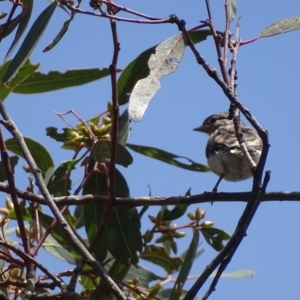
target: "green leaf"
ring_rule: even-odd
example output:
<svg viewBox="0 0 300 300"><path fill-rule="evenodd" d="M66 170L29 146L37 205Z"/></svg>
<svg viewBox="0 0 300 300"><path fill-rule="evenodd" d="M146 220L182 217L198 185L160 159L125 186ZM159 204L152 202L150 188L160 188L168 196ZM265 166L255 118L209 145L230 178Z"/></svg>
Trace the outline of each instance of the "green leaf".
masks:
<svg viewBox="0 0 300 300"><path fill-rule="evenodd" d="M13 51L20 40L21 36L22 36L26 29L31 16L33 5L33 0L23 0L22 2L23 6L22 13L21 11L20 18L21 16L18 28L13 41L6 55L5 60L5 61L8 60L8 59L10 55Z"/></svg>
<svg viewBox="0 0 300 300"><path fill-rule="evenodd" d="M141 252L140 258L151 262L161 267L169 274L170 274L179 270L183 263L183 261L181 257L171 257L164 247L163 246L151 245L147 245L147 250L142 253Z"/></svg>
<svg viewBox="0 0 300 300"><path fill-rule="evenodd" d="M1 286L0 289L0 298L1 296L3 300L5 300L9 299L10 291L9 292L9 287ZM1 272L0 275L0 282L5 282L9 280L10 278L10 274L9 276L8 272Z"/></svg>
<svg viewBox="0 0 300 300"><path fill-rule="evenodd" d="M0 25L0 33L3 38L4 38L11 34L15 28L16 28L19 23L21 18L21 14L18 15L18 16L11 20L3 36L3 33L6 26L6 22Z"/></svg>
<svg viewBox="0 0 300 300"><path fill-rule="evenodd" d="M78 229L84 226L84 209L83 205L77 205L74 212L74 215L76 219L75 228Z"/></svg>
<svg viewBox="0 0 300 300"><path fill-rule="evenodd" d="M187 205L182 204L178 204L171 210L169 210L166 206L164 210L163 209L162 220L164 221L170 221L175 220L179 218L184 215L188 207Z"/></svg>
<svg viewBox="0 0 300 300"><path fill-rule="evenodd" d="M137 266L131 265L129 270L124 279L125 280L132 280L137 278L138 280L138 284L141 288L142 287L148 288L151 281L157 280L161 280L160 281L167 279L164 277L160 276L145 268L144 266L140 265Z"/></svg>
<svg viewBox="0 0 300 300"><path fill-rule="evenodd" d="M130 129L130 125L129 127L130 122L129 120L128 109L125 109L121 116L120 116L119 120L118 135L117 140L118 144L123 145L121 146L126 146L126 144L128 140Z"/></svg>
<svg viewBox="0 0 300 300"><path fill-rule="evenodd" d="M94 290L97 284L99 284L99 282L100 278L93 275L94 276L88 276L90 275L84 276L86 275L81 275L79 280L80 284L84 287L84 289L88 291L90 293ZM85 265L83 269L84 271L88 271L92 270L90 266L86 265ZM85 290L85 296L87 296L87 294Z"/></svg>
<svg viewBox="0 0 300 300"><path fill-rule="evenodd" d="M111 277L117 279L121 281L125 277L129 270L130 266L131 265L125 265L120 263L119 261L115 260L113 264L109 270L108 272Z"/></svg>
<svg viewBox="0 0 300 300"><path fill-rule="evenodd" d="M61 29L51 44L46 47L43 51L44 52L46 52L50 50L57 45L57 44L65 34L67 31L71 22L74 18L76 14L76 13L72 11L71 14L70 18L63 23L63 25Z"/></svg>
<svg viewBox="0 0 300 300"><path fill-rule="evenodd" d="M172 292L173 290L168 288L166 289L161 289L156 296L157 296L157 298L165 300L169 300ZM184 298L188 291L186 290L182 290L182 293L180 297L181 300ZM202 300L202 298L198 297L194 297L193 300Z"/></svg>
<svg viewBox="0 0 300 300"><path fill-rule="evenodd" d="M2 81L4 83L9 82L16 75L18 71L24 64L34 49L36 45L41 37L58 3L55 1L47 7L39 16L34 23L31 28L24 40L23 43L17 53L9 67Z"/></svg>
<svg viewBox="0 0 300 300"><path fill-rule="evenodd" d="M203 235L208 244L212 246L216 251L218 251L222 250L224 246L223 243L224 241L229 240L231 236L229 234L222 230L217 228L211 227L203 227L205 228L201 228L201 232Z"/></svg>
<svg viewBox="0 0 300 300"><path fill-rule="evenodd" d="M114 209L114 210L108 225L108 230L105 231L104 236L104 240L108 250L116 259L125 265L132 263L137 264L139 259L138 258L137 252L141 252L143 244L140 229L141 226L139 217L136 208L119 207Z"/></svg>
<svg viewBox="0 0 300 300"><path fill-rule="evenodd" d="M12 91L15 93L27 94L42 93L57 90L70 87L78 86L92 82L110 75L109 68L98 69L100 68L89 68L87 69L78 69L68 70L64 73L57 71L50 71L49 73L45 74L39 72L35 72L25 80Z"/></svg>
<svg viewBox="0 0 300 300"><path fill-rule="evenodd" d="M26 207L22 205L20 205L23 219L25 221L30 221L34 219L34 215L31 209ZM17 220L17 217L14 209L9 212L8 217L10 219ZM40 206L38 210L41 210ZM23 199L22 201L24 201Z"/></svg>
<svg viewBox="0 0 300 300"><path fill-rule="evenodd" d="M7 180L7 177L3 162L1 160L0 165L0 182L3 182ZM19 158L18 156L13 156L9 158L10 164L12 170L12 174L14 174L14 169L18 162Z"/></svg>
<svg viewBox="0 0 300 300"><path fill-rule="evenodd" d="M127 167L131 164L133 163L133 158L129 151L125 148L126 147L120 144L117 144L116 153L116 164L123 165L121 166Z"/></svg>
<svg viewBox="0 0 300 300"><path fill-rule="evenodd" d="M59 142L64 142L70 140L74 138L74 129L72 128L64 128L62 129L63 133L58 133L58 129L55 127L47 127L46 130L46 135L49 136Z"/></svg>
<svg viewBox="0 0 300 300"><path fill-rule="evenodd" d="M0 83L0 101L4 101L5 99L13 90L15 88L21 83L28 77L32 75L37 69L39 66L39 64L31 64L29 58L19 70L18 76L17 76L9 82L9 84ZM4 75L7 71L10 65L11 65L11 61L7 61L4 65L1 66L0 73L0 79L2 79Z"/></svg>
<svg viewBox="0 0 300 300"><path fill-rule="evenodd" d="M177 299L177 295L176 290L178 287L183 287L189 274L194 261L196 256L199 240L199 231L194 229L193 232L193 237L190 244L182 266L179 273L175 284L174 285L172 293L170 297L170 300L175 300Z"/></svg>
<svg viewBox="0 0 300 300"><path fill-rule="evenodd" d="M63 247L55 238L50 235L48 235L42 246L47 252L59 259L66 261L71 264L76 264L78 259L77 255L72 255L72 253ZM45 230L42 226L42 233L46 232L45 231Z"/></svg>
<svg viewBox="0 0 300 300"><path fill-rule="evenodd" d="M61 164L55 171L48 182L47 187L50 193L56 197L70 195L71 186L71 182L70 178L71 170L75 169L75 165L80 161L78 160L69 160L71 161L66 161L61 163Z"/></svg>
<svg viewBox="0 0 300 300"><path fill-rule="evenodd" d="M100 163L103 163L107 161L110 157L111 152L111 148L110 146L111 142L107 140L99 140L94 146L92 150L92 155L94 160ZM128 167L133 161L133 159L131 155L127 149L123 146L119 144L117 144L116 155L116 163L125 167Z"/></svg>
<svg viewBox="0 0 300 300"><path fill-rule="evenodd" d="M228 10L229 14L229 18L231 22L235 17L236 15L236 0L229 0L228 6L229 12Z"/></svg>
<svg viewBox="0 0 300 300"><path fill-rule="evenodd" d="M57 222L50 234L55 240L58 244L52 244L53 249L51 251L56 250L56 254L57 253L66 259L65 255L67 251L74 259L76 262L81 261L82 257L76 250L75 251L73 246L70 242L70 240L66 233L58 222ZM39 216L40 224L41 224L43 228L47 228L51 225L54 220L53 218L39 211ZM66 251L62 252L58 251L60 247L63 247Z"/></svg>
<svg viewBox="0 0 300 300"><path fill-rule="evenodd" d="M117 86L118 90L119 104L122 105L127 103L129 99L129 95L132 91L138 80L145 78L149 75L148 61L151 55L155 52L155 48L158 46L156 45L148 49L143 52L126 67L119 78ZM206 39L212 33L208 30L200 30L189 33L191 38L195 44L200 42Z"/></svg>
<svg viewBox="0 0 300 300"><path fill-rule="evenodd" d="M0 245L1 252L6 253L4 254L11 255L8 253L8 249L3 245ZM4 269L5 265L5 260L1 259L0 260L0 270L2 271ZM3 272L0 273L3 274Z"/></svg>
<svg viewBox="0 0 300 300"><path fill-rule="evenodd" d="M111 217L107 224L103 239L106 249L120 262L125 265L132 263L137 264L138 260L137 252L141 252L142 248L142 238L140 230L140 221L136 208L132 209L125 207L119 207L113 209ZM85 227L90 244L93 244L98 231L98 228L101 222L104 209L104 206L94 205L84 205ZM93 173L89 178L86 183L83 190L83 194L90 194L107 195L107 182L104 174L97 173ZM125 179L120 172L116 169L116 197L129 197L129 189ZM95 255L97 257L96 252Z"/></svg>
<svg viewBox="0 0 300 300"><path fill-rule="evenodd" d="M289 32L294 30L298 30L300 27L300 15L292 17L290 17L276 22L267 27L261 32L259 36L262 37L267 37L280 34Z"/></svg>
<svg viewBox="0 0 300 300"><path fill-rule="evenodd" d="M54 164L51 156L45 147L34 139L28 137L24 137L25 142L38 167L41 171L43 178L45 178L46 173L49 168L54 167ZM11 138L5 141L7 149L16 154L19 156L24 158L23 154L21 150L16 142L14 138Z"/></svg>
<svg viewBox="0 0 300 300"><path fill-rule="evenodd" d="M185 157L176 155L157 148L144 146L135 145L131 144L127 144L127 147L134 151L144 155L164 162L174 166L182 168L187 170L201 172L206 172L210 171L209 167L206 165L197 163ZM183 163L176 159L186 159L190 164Z"/></svg>

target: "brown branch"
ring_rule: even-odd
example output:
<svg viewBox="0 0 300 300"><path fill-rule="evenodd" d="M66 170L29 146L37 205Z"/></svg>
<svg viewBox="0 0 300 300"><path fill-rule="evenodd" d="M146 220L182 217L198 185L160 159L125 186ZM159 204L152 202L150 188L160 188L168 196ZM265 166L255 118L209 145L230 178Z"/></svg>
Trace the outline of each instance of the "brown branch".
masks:
<svg viewBox="0 0 300 300"><path fill-rule="evenodd" d="M175 205L182 204L190 205L200 203L210 203L213 199L214 203L221 202L248 202L251 196L252 192L223 193L222 192L214 194L210 192L203 192L205 193L189 196L174 196L170 197L160 196L152 196L125 198L116 197L115 205L118 206L134 207L147 206ZM98 195L87 194L83 196L76 196L72 195L70 196L54 197L53 200L58 207L66 205L81 205L90 204L105 205L105 202L109 201L109 197ZM274 191L265 193L261 201L263 202L284 201L300 202L300 191L295 191L291 192L287 191ZM37 203L41 205L47 205L47 203L41 195L31 193L20 189L16 189L16 192L19 198ZM9 193L9 187L7 184L0 182L0 191L2 192Z"/></svg>
<svg viewBox="0 0 300 300"><path fill-rule="evenodd" d="M255 128L262 140L263 146L262 153L259 164L253 172L253 185L250 198L237 226L235 232L221 252L217 255L207 267L186 295L184 300L189 300L194 299L200 289L215 269L221 264L223 268L222 271L227 267L226 258L232 257L244 237L253 217L264 194L265 190L270 178L270 172L267 172L265 178L263 186L261 183L262 174L267 157L268 151L270 146L267 131L261 127L257 121L253 118L251 114L236 96L234 87L228 85L227 73L225 77L224 71L226 70L225 60L219 55L221 44L215 39L219 62L224 81L220 77L216 69L207 64L202 56L196 49L186 30L184 21L174 17L173 19L185 37L189 46L194 54L197 61L221 88L228 99L233 106L241 111ZM212 21L208 19L207 24L213 33L214 27ZM239 124L237 124L237 132L238 130ZM225 43L229 42L226 39Z"/></svg>
<svg viewBox="0 0 300 300"><path fill-rule="evenodd" d="M255 205L249 202L243 214L240 219L237 227L235 231L227 245L221 250L228 253L229 251L228 255L221 255L220 253L220 257L224 257L223 261L221 261L220 265L216 274L210 286L205 294L202 299L203 300L208 299L209 295L214 291L217 284L222 274L231 260L242 240L246 235L246 231L253 217L264 194L265 194L266 188L270 179L270 172L266 172L264 182L261 191L258 195L257 199L255 201ZM227 246L232 240L232 245ZM225 247L229 249L226 251Z"/></svg>
<svg viewBox="0 0 300 300"><path fill-rule="evenodd" d="M2 102L0 102L0 112L4 120L5 121L1 120L1 122L12 135L20 148L23 154L23 156L29 166L32 173L35 178L36 183L39 189L51 211L60 224L62 228L66 233L69 238L71 243L76 250L84 257L88 260L89 264L102 279L107 285L118 300L124 300L126 299L119 288L114 282L107 274L100 264L88 251L84 245L77 239L69 225L59 210L52 198L45 184L41 174L41 170L39 170L29 150L21 133L13 122L11 118L7 112Z"/></svg>
<svg viewBox="0 0 300 300"><path fill-rule="evenodd" d="M56 286L58 286L62 288L63 291L65 285L62 280L61 280L51 273L48 269L38 262L33 258L31 256L9 244L8 243L1 240L0 241L0 245L1 245L9 249L22 258L24 262L28 262L28 261L34 265L38 268L43 272L56 283Z"/></svg>
<svg viewBox="0 0 300 300"><path fill-rule="evenodd" d="M18 198L16 191L14 176L12 171L10 162L6 146L3 137L1 127L0 129L0 144L1 158L3 163L7 178L9 191L8 191L11 197L13 203L17 221L20 232L21 237L25 253L29 255L30 255L30 246L28 238L26 232L23 217L19 203Z"/></svg>
<svg viewBox="0 0 300 300"><path fill-rule="evenodd" d="M144 14L138 12L133 10L117 4L110 1L101 0L101 3L103 3L107 4L112 7L113 7L118 10L124 11L131 14L144 18L150 20L161 20L161 18L158 18L154 17Z"/></svg>
<svg viewBox="0 0 300 300"><path fill-rule="evenodd" d="M68 4L64 4L69 10L82 14L98 17L100 17L107 18L112 20L128 22L132 23L145 24L155 24L172 23L170 17L166 18L158 19L160 18L152 18L148 20L133 19L120 17L103 12L99 13L96 13L84 10L78 7L75 7Z"/></svg>

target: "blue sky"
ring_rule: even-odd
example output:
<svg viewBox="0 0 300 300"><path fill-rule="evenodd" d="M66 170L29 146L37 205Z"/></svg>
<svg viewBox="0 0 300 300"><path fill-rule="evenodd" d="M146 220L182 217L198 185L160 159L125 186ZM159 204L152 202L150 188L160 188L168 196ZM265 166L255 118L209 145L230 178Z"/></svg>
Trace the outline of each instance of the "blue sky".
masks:
<svg viewBox="0 0 300 300"><path fill-rule="evenodd" d="M269 132L271 146L266 168L272 171L268 191L299 191L299 156L300 140L298 132L299 126L299 30L290 33L259 40L240 49L237 61L239 98ZM285 201L264 203L260 205L247 234L226 270L251 269L258 273L251 279L222 279L210 299L218 300L224 298L249 300L256 299L296 299L300 292L298 279L300 262L299 253L300 240L299 235L300 219L298 215L300 204ZM162 79L162 87L152 101L141 123L131 123L130 143L157 147L202 163L206 163L205 152L207 136L191 131L210 114L228 109L229 103L220 89L195 61L191 52L188 48L176 73ZM84 118L88 119L102 112L111 96L110 79L106 79L82 86L44 94L24 95L12 94L4 103L22 133L43 143L52 154L56 165L72 157L72 152L60 149L60 145L45 135L45 127L52 126L61 128L66 126L53 112L65 112L72 108ZM41 64L40 71L61 70L88 67L99 67L110 66L112 43L108 20L82 15L77 15L68 32L58 45L48 53L41 52L53 39L68 16L58 8L44 35L31 57L33 62ZM148 195L150 185L152 195L159 196L183 195L191 186L193 194L211 191L218 177L211 173L197 173L176 168L134 153L134 163L126 169L120 168L127 180L133 197ZM300 4L295 0L274 1L238 1L237 16L242 16L240 34L242 41L254 38L267 26L276 21L297 14ZM123 68L144 50L178 33L177 27L171 24L151 25L140 25L117 22L121 47L119 67ZM117 3L152 16L165 17L173 13L185 20L188 28L194 27L207 18L203 1L182 2L169 0L153 1L121 1ZM200 205L207 211L206 220L213 220L218 227L232 233L246 204L226 202ZM216 55L213 42L210 38L196 47L208 63L217 67ZM206 251L194 264L192 274L199 274L217 253L204 243ZM218 191L250 191L252 182L248 180L239 183L222 182ZM218 30L222 30L224 25L223 1L212 1L213 16ZM49 1L35 1L34 16L47 6ZM27 177L22 174L16 177L18 187L26 189ZM0 54L3 58L11 39L3 41ZM49 260L49 265L61 271L61 261ZM81 175L78 171L73 181L80 182ZM185 240L179 249L183 250L189 241ZM4 11L11 3L1 3ZM69 122L78 123L75 118L69 118ZM200 297L205 293L205 288L199 292ZM194 212L197 204L188 209ZM143 227L150 226L148 222Z"/></svg>

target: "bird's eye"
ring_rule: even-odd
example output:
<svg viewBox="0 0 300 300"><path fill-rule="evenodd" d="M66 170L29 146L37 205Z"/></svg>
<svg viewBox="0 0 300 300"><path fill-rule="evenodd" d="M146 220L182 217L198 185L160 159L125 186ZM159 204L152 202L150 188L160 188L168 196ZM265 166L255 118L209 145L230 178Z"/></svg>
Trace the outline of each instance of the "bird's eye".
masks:
<svg viewBox="0 0 300 300"><path fill-rule="evenodd" d="M218 120L216 118L212 118L211 121L211 123L214 123Z"/></svg>

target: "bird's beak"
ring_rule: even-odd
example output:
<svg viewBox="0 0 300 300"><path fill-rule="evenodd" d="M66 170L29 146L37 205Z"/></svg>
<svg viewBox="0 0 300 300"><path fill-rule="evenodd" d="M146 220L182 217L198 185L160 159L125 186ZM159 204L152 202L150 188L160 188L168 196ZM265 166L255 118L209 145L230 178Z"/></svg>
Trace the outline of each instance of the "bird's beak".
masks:
<svg viewBox="0 0 300 300"><path fill-rule="evenodd" d="M207 125L200 125L202 126L192 129L195 131L203 132L204 133L208 133L209 131L209 126Z"/></svg>

